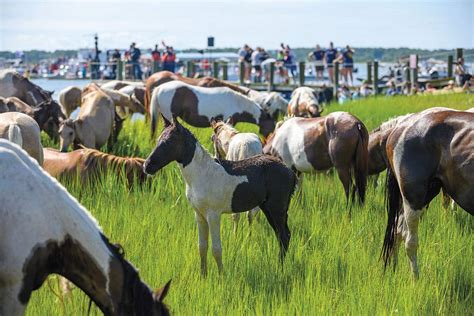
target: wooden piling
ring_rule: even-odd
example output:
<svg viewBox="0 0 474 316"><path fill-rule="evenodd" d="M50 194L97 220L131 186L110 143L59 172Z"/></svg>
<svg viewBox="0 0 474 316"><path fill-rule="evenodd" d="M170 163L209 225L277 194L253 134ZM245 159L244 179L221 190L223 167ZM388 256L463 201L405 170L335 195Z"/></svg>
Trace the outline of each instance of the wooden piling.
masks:
<svg viewBox="0 0 474 316"><path fill-rule="evenodd" d="M406 66L404 72L405 70L404 76L405 74L405 82L409 82L411 81L410 70L410 65L408 61L406 64Z"/></svg>
<svg viewBox="0 0 474 316"><path fill-rule="evenodd" d="M239 64L239 79L240 85L244 85L245 75L245 64L242 60Z"/></svg>
<svg viewBox="0 0 474 316"><path fill-rule="evenodd" d="M334 67L334 72L333 93L335 98L337 98L337 96L339 85L339 63L337 62L335 62L333 63Z"/></svg>
<svg viewBox="0 0 474 316"><path fill-rule="evenodd" d="M411 80L412 78L411 85L411 91L415 91L416 87L417 89L418 77L418 55L416 55L416 57L415 68L411 68Z"/></svg>
<svg viewBox="0 0 474 316"><path fill-rule="evenodd" d="M116 76L118 80L123 80L124 76L124 72L123 61L120 59L118 59L117 62L117 74Z"/></svg>
<svg viewBox="0 0 474 316"><path fill-rule="evenodd" d="M372 64L371 62L367 62L367 83L370 84L372 83Z"/></svg>
<svg viewBox="0 0 474 316"><path fill-rule="evenodd" d="M228 80L228 66L227 62L224 62L222 65L222 79L224 80Z"/></svg>
<svg viewBox="0 0 474 316"><path fill-rule="evenodd" d="M188 77L192 77L193 75L193 62L191 61L187 61L186 72L186 76Z"/></svg>
<svg viewBox="0 0 474 316"><path fill-rule="evenodd" d="M213 64L213 77L217 79L219 79L219 63L216 61L214 61Z"/></svg>
<svg viewBox="0 0 474 316"><path fill-rule="evenodd" d="M300 61L299 64L299 86L304 86L305 80L305 63L304 61Z"/></svg>
<svg viewBox="0 0 474 316"><path fill-rule="evenodd" d="M374 89L373 91L374 95L378 95L378 65L379 67L378 61L374 61L373 64L373 85Z"/></svg>
<svg viewBox="0 0 474 316"><path fill-rule="evenodd" d="M453 56L451 55L448 56L447 69L447 75L450 79L453 75Z"/></svg>
<svg viewBox="0 0 474 316"><path fill-rule="evenodd" d="M275 68L275 62L271 62L270 65L269 72L270 70L269 76L268 87L268 91L270 92L274 90L274 86Z"/></svg>

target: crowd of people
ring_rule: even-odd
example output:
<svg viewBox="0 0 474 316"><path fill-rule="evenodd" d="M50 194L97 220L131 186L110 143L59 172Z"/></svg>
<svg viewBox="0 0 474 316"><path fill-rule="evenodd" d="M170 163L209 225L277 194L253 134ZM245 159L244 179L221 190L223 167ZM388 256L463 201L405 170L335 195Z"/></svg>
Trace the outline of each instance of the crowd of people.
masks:
<svg viewBox="0 0 474 316"><path fill-rule="evenodd" d="M262 82L263 79L269 80L269 66L271 62L275 63L276 72L284 83L289 83L290 78L296 78L297 66L297 61L294 53L288 44L281 43L280 48L276 54L276 58L272 57L266 50L260 47L252 48L246 44L238 50L239 62L244 62L244 81L248 83L252 81L252 72L254 82ZM343 49L337 51L332 41L327 49L323 49L317 43L315 50L309 53L307 57L308 61L314 62L314 71L316 81L325 81L324 72L326 68L328 76L327 78L332 84L334 81L334 63L342 64L341 72L342 78L346 84L353 85L353 76L354 62L353 57L355 50L348 45Z"/></svg>

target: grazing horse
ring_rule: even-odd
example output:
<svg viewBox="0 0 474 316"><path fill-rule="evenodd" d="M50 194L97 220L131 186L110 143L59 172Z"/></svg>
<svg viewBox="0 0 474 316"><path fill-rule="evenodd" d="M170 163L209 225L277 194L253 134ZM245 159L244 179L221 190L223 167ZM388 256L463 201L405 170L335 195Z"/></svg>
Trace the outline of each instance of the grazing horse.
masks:
<svg viewBox="0 0 474 316"><path fill-rule="evenodd" d="M292 93L290 101L288 105L288 109L287 114L290 117L296 116L297 117L320 117L323 110L320 104L319 100L319 96L317 92L311 88L307 87L300 87L295 89Z"/></svg>
<svg viewBox="0 0 474 316"><path fill-rule="evenodd" d="M210 231L212 242L212 250L219 272L223 271L220 231L220 218L222 213L234 213L248 211L259 206L262 210L275 233L280 244L280 258L283 259L289 246L290 238L290 231L287 225L287 213L290 201L296 182L296 175L277 159L269 156L261 155L238 161L214 160L196 139L192 133L184 127L173 117L172 123L164 117L165 128L160 136L156 147L147 159L144 165L144 169L147 174L154 174L173 161L177 161L186 185L186 195L195 211L195 217L198 225L199 241L199 250L201 261L201 275L207 275L207 265L208 236Z"/></svg>
<svg viewBox="0 0 474 316"><path fill-rule="evenodd" d="M0 114L0 137L8 140L20 146L41 165L43 165L43 148L41 142L40 130L38 125L34 119L22 113L14 112L8 112Z"/></svg>
<svg viewBox="0 0 474 316"><path fill-rule="evenodd" d="M122 157L104 153L94 149L88 149L84 148L65 153L49 148L44 148L44 158L43 169L52 176L58 179L67 178L74 178L79 176L84 185L94 183L99 179L102 179L109 174L107 170L111 170L118 175L125 174L130 189L133 185L135 180L140 184L144 183L148 177L143 171L143 164L145 160L140 158Z"/></svg>
<svg viewBox="0 0 474 316"><path fill-rule="evenodd" d="M104 91L93 91L84 96L82 100L82 104L77 120L68 119L62 122L60 128L60 150L66 152L70 144L81 144L89 148L94 148L98 149L107 142L112 132L115 115L114 102Z"/></svg>
<svg viewBox="0 0 474 316"><path fill-rule="evenodd" d="M58 132L60 121L66 118L61 109L60 105L51 98L53 92L48 92L44 90L16 72L11 70L0 71L0 96L7 97L16 97L35 109L34 114L34 118L42 131L43 129L51 138L56 139L58 136Z"/></svg>
<svg viewBox="0 0 474 316"><path fill-rule="evenodd" d="M231 84L221 80L206 76L201 78L190 78L179 75L172 72L166 71L161 71L151 75L147 80L145 86L145 107L146 113L150 114L151 100L152 94L155 88L167 82L174 81L179 81L184 82L190 85L202 87L227 87L233 90L243 94L247 94L247 90L236 85Z"/></svg>
<svg viewBox="0 0 474 316"><path fill-rule="evenodd" d="M131 263L124 259L123 252L109 241L89 212L54 179L45 172L19 146L0 139L0 189L2 193L0 197L0 233L0 315L20 315L24 313L33 291L39 289L50 274L58 274L66 278L84 291L105 315L169 315L169 310L162 302L169 289L169 281L163 289L154 292L140 278L138 272Z"/></svg>
<svg viewBox="0 0 474 316"><path fill-rule="evenodd" d="M389 164L387 175L387 199L388 219L382 254L386 268L391 262L391 258L396 265L399 244L403 238L413 274L418 279L419 271L417 260L418 236L418 228L419 220L426 207L442 188L462 208L474 216L474 113L455 111L436 111L418 115L414 119L394 127L387 140L386 151Z"/></svg>
<svg viewBox="0 0 474 316"><path fill-rule="evenodd" d="M355 179L355 188L359 197L359 202L363 203L365 198L368 154L367 149L368 133L363 123L354 116L346 112L334 112L324 117L316 118L291 118L286 120L266 141L262 152L281 158L284 163L298 173L306 173L327 170L334 166L344 187L347 199L349 202L349 193L353 187L352 175ZM353 201L355 191L353 191L352 199Z"/></svg>
<svg viewBox="0 0 474 316"><path fill-rule="evenodd" d="M263 153L262 144L258 136L253 133L240 133L230 125L220 121L211 120L211 127L213 128L214 134L212 137L215 154L218 159L224 159L233 161L237 161L259 155ZM236 232L238 228L238 224L240 217L240 212L232 214L234 226L234 232ZM253 219L258 211L258 208L255 208L250 211L247 214L249 225L251 225Z"/></svg>
<svg viewBox="0 0 474 316"><path fill-rule="evenodd" d="M34 108L33 108L18 98L16 97L2 98L1 96L0 99L2 99L1 103L5 104L8 108L7 112L19 112L27 115L33 118L34 120L35 115L35 111L38 111Z"/></svg>
<svg viewBox="0 0 474 316"><path fill-rule="evenodd" d="M70 117L71 113L77 108L81 106L81 102L82 92L80 88L73 86L69 86L60 91L59 96L59 102L66 117Z"/></svg>
<svg viewBox="0 0 474 316"><path fill-rule="evenodd" d="M196 127L210 127L210 118L226 118L231 117L233 122L246 122L258 125L260 129L260 133L266 137L269 134L274 130L275 122L271 116L260 108L254 101L226 87L206 88L192 86L180 81L173 81L162 84L159 88L154 90L151 103L151 118L152 134L155 131L158 118L160 112L169 122L173 115L180 117L189 124Z"/></svg>
<svg viewBox="0 0 474 316"><path fill-rule="evenodd" d="M135 98L139 101L141 109L140 111L135 111L145 115L145 110L144 106L145 102L145 88L143 87L133 86L129 85L122 88L118 90L118 91L126 94Z"/></svg>

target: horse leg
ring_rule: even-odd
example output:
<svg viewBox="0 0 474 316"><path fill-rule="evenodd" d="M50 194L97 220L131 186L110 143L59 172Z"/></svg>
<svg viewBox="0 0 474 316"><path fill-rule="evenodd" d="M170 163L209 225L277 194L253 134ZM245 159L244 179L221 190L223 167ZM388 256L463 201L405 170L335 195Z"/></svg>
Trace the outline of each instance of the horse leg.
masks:
<svg viewBox="0 0 474 316"><path fill-rule="evenodd" d="M212 253L217 265L219 274L222 274L223 270L222 257L222 250L220 234L220 214L210 210L207 214L207 220L209 227L210 232L212 241Z"/></svg>
<svg viewBox="0 0 474 316"><path fill-rule="evenodd" d="M404 201L404 220L406 225L405 229L405 246L408 258L409 258L411 269L415 278L418 279L419 275L419 268L417 262L418 235L418 230L419 220L425 209L414 210L405 199Z"/></svg>
<svg viewBox="0 0 474 316"><path fill-rule="evenodd" d="M207 222L205 218L199 213L195 210L195 218L198 225L199 250L200 257L201 263L201 274L204 278L207 274L207 257L208 245L209 227Z"/></svg>
<svg viewBox="0 0 474 316"><path fill-rule="evenodd" d="M240 213L234 213L232 214L233 224L233 230L234 234L236 234L238 229L238 225L240 218Z"/></svg>
<svg viewBox="0 0 474 316"><path fill-rule="evenodd" d="M337 172L340 180L343 185L347 201L348 204L349 202L349 198L350 192L352 185L352 181L351 177L350 170L351 169L347 168L336 167ZM354 197L353 195L352 200Z"/></svg>
<svg viewBox="0 0 474 316"><path fill-rule="evenodd" d="M260 207L265 215L269 223L275 232L277 238L280 244L280 257L282 264L288 248L291 236L290 230L287 225L287 212L289 204L289 199L285 205L281 198L277 199L270 199L264 202Z"/></svg>

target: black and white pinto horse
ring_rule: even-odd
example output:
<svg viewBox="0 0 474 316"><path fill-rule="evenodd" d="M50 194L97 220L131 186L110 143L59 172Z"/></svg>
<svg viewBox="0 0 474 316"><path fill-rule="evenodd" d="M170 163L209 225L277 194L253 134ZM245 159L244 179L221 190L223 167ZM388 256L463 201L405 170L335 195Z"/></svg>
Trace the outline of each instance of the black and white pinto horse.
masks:
<svg viewBox="0 0 474 316"><path fill-rule="evenodd" d="M186 185L186 195L195 211L195 217L198 225L199 241L199 249L201 261L201 272L204 277L207 273L208 236L210 231L212 242L212 252L220 274L223 270L220 231L220 218L222 213L233 213L249 211L259 205L275 233L280 244L280 258L283 259L289 246L290 238L290 231L287 225L289 203L296 184L296 175L276 158L264 155L260 155L238 161L214 160L207 151L201 145L190 131L181 125L174 117L172 123L163 116L166 127L160 136L156 147L147 159L144 165L144 171L148 174L154 174L173 161L177 161Z"/></svg>
<svg viewBox="0 0 474 316"><path fill-rule="evenodd" d="M13 143L0 139L0 305L0 315L20 315L24 313L32 292L40 287L49 275L55 273L67 278L86 293L105 315L169 315L168 309L162 301L168 290L169 284L154 293L146 284L141 281L137 270L125 259L118 247L112 244L102 232L95 219L56 180L51 177L24 151Z"/></svg>
<svg viewBox="0 0 474 316"><path fill-rule="evenodd" d="M387 196L388 219L382 254L385 261L385 266L391 263L391 258L396 265L399 245L403 238L413 274L417 278L419 274L417 260L418 238L418 227L420 218L431 201L442 189L462 208L474 216L474 113L452 111L426 111L421 113L401 124L394 127L387 140L386 151L389 164L387 174Z"/></svg>

